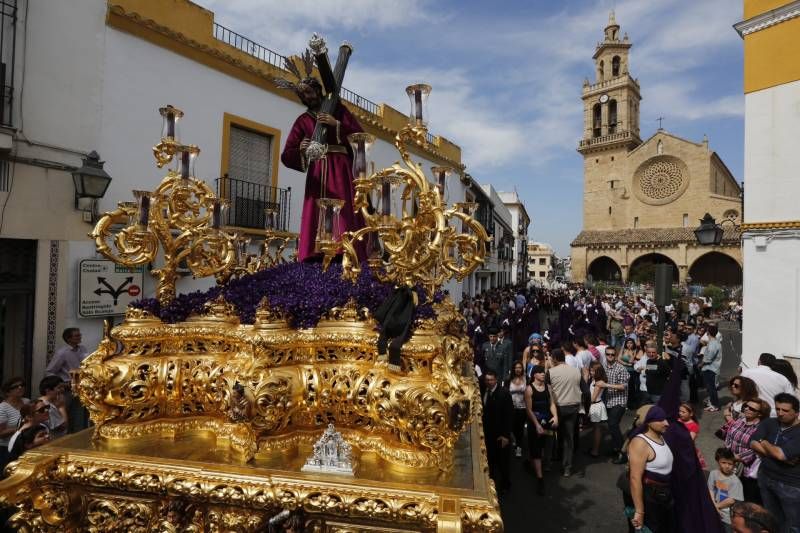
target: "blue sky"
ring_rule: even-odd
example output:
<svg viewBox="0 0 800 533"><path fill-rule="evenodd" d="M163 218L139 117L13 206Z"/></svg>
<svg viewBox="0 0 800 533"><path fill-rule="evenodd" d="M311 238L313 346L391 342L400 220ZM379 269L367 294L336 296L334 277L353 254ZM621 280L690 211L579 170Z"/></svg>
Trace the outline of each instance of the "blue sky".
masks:
<svg viewBox="0 0 800 533"><path fill-rule="evenodd" d="M581 85L585 76L593 80L593 53L607 23L609 10L615 9L617 21L633 42L630 71L642 85L641 135L644 140L655 132L659 115L664 117L663 127L671 133L699 142L706 133L712 149L717 151L739 181L743 179L743 143L742 42L731 26L742 17L742 0L530 0L526 1L342 0L194 0L215 13L216 21L286 56L303 50L312 32L323 34L331 48L346 39L355 47L345 79L345 86L373 101L385 102L405 112L408 104L403 88L421 80L434 86L429 101L431 132L443 135L462 147L462 160L473 177L500 190L518 190L532 219L530 239L551 243L559 254L569 254L569 243L582 228L582 158L575 150L582 131Z"/></svg>

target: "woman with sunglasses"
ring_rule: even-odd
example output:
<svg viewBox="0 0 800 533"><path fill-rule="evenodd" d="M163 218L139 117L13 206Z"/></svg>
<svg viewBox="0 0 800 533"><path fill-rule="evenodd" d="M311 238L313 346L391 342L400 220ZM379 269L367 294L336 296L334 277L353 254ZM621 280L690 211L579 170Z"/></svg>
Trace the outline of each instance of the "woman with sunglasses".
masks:
<svg viewBox="0 0 800 533"><path fill-rule="evenodd" d="M732 450L738 460L744 467L739 475L743 486L745 501L761 504L761 498L757 480L757 474L760 463L759 457L750 446L750 441L761 420L770 417L771 407L767 402L756 397L742 403L742 415L735 419L728 428L725 439L725 446Z"/></svg>
<svg viewBox="0 0 800 533"><path fill-rule="evenodd" d="M18 439L22 433L30 428L37 427L47 435L45 440L49 440L49 427L46 425L49 420L49 413L50 405L45 403L40 399L34 402L23 405L20 412L22 418L22 422L18 430L12 436L7 447L11 459L14 460L25 450L20 451L17 445Z"/></svg>
<svg viewBox="0 0 800 533"><path fill-rule="evenodd" d="M525 370L525 375L530 379L532 378L531 374L531 370L534 365L541 364L540 359L543 361L542 345L542 339L541 335L534 333L529 336L528 340L528 344L523 351L522 358Z"/></svg>
<svg viewBox="0 0 800 533"><path fill-rule="evenodd" d="M725 407L724 414L727 426L740 417L742 412L742 407L747 401L758 398L758 390L755 382L749 378L737 375L731 378L729 382L729 388L734 400Z"/></svg>

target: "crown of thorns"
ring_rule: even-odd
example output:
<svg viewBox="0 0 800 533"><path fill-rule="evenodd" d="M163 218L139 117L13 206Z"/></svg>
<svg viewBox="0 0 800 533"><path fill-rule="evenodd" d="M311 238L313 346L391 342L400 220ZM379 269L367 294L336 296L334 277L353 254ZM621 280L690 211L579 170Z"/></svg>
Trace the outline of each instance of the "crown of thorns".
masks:
<svg viewBox="0 0 800 533"><path fill-rule="evenodd" d="M320 86L319 82L313 75L315 60L310 50L306 49L300 56L300 62L303 68L303 72L301 72L293 58L285 57L284 64L284 68L293 75L296 81L285 78L275 78L274 80L277 86L281 88L297 91L300 85L306 84Z"/></svg>

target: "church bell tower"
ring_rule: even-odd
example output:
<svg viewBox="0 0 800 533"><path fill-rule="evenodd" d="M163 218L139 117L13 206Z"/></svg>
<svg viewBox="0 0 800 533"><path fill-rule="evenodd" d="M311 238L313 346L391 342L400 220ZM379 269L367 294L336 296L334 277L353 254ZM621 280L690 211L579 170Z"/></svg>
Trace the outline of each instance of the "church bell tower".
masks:
<svg viewBox="0 0 800 533"><path fill-rule="evenodd" d="M604 40L598 43L594 56L596 77L594 83L590 83L588 79L584 81L582 93L584 108L584 128L583 137L579 144L578 151L587 156L597 151L618 150L629 151L642 143L639 134L639 106L641 98L638 81L631 76L629 69L629 51L632 45L627 34L620 38L620 27L616 22L613 10L609 16L609 21L604 31Z"/></svg>
<svg viewBox="0 0 800 533"><path fill-rule="evenodd" d="M584 112L584 129L582 138L579 142L578 151L584 156L584 182L583 227L599 230L609 230L623 228L627 224L626 211L628 194L625 177L626 158L628 153L642 143L639 133L639 106L641 98L638 81L631 76L629 70L629 52L632 45L627 35L620 37L620 28L612 11L604 31L604 39L598 44L593 57L595 64L595 79L593 84L587 79L583 82L582 97Z"/></svg>

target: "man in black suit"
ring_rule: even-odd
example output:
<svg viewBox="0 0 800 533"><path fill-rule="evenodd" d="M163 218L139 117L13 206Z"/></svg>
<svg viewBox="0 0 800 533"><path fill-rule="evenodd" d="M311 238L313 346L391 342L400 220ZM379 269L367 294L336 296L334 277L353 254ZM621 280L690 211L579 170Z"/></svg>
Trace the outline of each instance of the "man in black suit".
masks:
<svg viewBox="0 0 800 533"><path fill-rule="evenodd" d="M485 384L486 388L483 398L483 425L490 473L490 477L494 480L498 493L502 493L510 488L510 443L512 426L513 406L510 394L506 389L500 386L497 373L490 369L485 373Z"/></svg>

